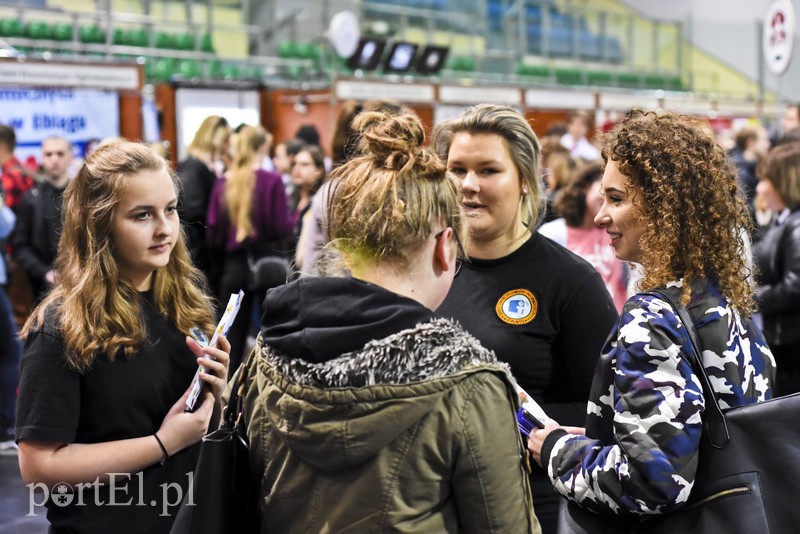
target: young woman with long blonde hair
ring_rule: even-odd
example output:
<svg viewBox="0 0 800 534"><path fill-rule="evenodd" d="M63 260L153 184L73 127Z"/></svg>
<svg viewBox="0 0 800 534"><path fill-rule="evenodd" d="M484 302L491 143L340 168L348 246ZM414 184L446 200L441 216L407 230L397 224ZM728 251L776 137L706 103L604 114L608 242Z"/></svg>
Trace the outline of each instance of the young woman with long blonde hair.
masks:
<svg viewBox="0 0 800 534"><path fill-rule="evenodd" d="M26 342L20 382L17 434L21 475L27 484L36 483L65 496L63 502L52 499L46 504L53 532L101 532L122 525L144 532L169 532L177 503L162 492L166 484L185 494L199 453L199 442L209 426L213 407L224 389L228 363L228 344L223 337L219 348L203 348L189 336L197 328L210 338L214 328L211 298L204 293L204 277L192 264L177 213L178 183L165 160L143 144L121 142L101 147L89 156L75 179L66 188L64 202L64 225L56 261L57 283L21 330ZM194 413L184 412L185 402L198 362L212 371L200 378L212 387Z"/></svg>
<svg viewBox="0 0 800 534"><path fill-rule="evenodd" d="M231 345L231 369L235 370L238 366L245 348L251 310L254 305L260 307L265 292L249 290L249 267L248 258L253 259L269 255L286 255L290 247L289 239L292 235L297 217L290 214L284 186L279 174L262 170L261 163L270 149L271 135L259 126L244 126L235 134L233 144L233 160L223 179L219 180L212 191L207 222L207 239L211 247L224 257L219 297L222 303L226 302L230 294L245 289L245 295L240 307L244 318L235 322L228 335Z"/></svg>

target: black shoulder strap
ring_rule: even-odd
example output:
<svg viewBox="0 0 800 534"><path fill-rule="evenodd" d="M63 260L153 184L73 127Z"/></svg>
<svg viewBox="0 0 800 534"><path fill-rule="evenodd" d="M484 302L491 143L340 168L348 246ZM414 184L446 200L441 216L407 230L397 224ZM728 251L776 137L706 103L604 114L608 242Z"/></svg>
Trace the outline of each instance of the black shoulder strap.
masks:
<svg viewBox="0 0 800 534"><path fill-rule="evenodd" d="M708 377L707 372L702 362L702 346L699 341L694 323L686 308L679 300L674 298L667 290L652 290L651 294L665 300L675 311L686 329L694 354L688 355L693 368L701 381L706 402L705 407L706 414L703 419L711 444L716 448L724 448L730 439L726 421Z"/></svg>
<svg viewBox="0 0 800 534"><path fill-rule="evenodd" d="M243 412L243 402L244 386L249 370L259 350L259 344L256 345L240 367L236 373L234 382L231 386L231 391L223 419L222 426L229 428L233 428L242 422Z"/></svg>

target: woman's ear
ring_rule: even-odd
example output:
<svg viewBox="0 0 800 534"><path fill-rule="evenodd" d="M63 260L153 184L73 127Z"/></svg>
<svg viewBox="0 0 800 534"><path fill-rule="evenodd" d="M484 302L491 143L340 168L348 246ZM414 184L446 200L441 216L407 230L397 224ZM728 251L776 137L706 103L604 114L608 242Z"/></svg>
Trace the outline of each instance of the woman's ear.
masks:
<svg viewBox="0 0 800 534"><path fill-rule="evenodd" d="M454 243L453 236L454 231L451 227L447 227L443 232L435 244L434 253L434 257L435 265L442 271L447 271L451 269L455 269L457 252L451 243Z"/></svg>

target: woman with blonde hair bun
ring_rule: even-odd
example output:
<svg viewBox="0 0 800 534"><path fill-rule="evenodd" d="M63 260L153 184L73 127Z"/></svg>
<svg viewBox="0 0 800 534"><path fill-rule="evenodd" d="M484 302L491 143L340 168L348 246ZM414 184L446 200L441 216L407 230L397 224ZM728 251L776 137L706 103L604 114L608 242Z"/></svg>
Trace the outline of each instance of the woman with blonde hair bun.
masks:
<svg viewBox="0 0 800 534"><path fill-rule="evenodd" d="M257 345L244 372L244 414L256 478L260 480L261 530L288 533L362 531L465 532L539 532L527 480L527 461L515 418L516 397L508 369L452 320L434 318L432 311L442 302L458 271L467 230L456 184L437 156L423 147L423 127L416 115L368 112L358 115L353 127L361 133L359 154L333 171L327 217L331 243L352 277L304 277L268 292Z"/></svg>

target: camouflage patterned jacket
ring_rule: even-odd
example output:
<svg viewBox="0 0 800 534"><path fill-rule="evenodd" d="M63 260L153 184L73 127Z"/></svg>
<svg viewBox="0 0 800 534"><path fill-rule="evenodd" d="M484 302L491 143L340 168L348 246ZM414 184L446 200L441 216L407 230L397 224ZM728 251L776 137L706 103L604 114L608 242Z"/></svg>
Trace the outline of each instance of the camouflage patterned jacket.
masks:
<svg viewBox="0 0 800 534"><path fill-rule="evenodd" d="M542 460L556 489L585 508L607 514L634 515L663 513L687 500L694 481L705 400L701 384L686 356L692 349L686 330L668 303L649 294L637 294L629 299L603 350L593 384L588 407L586 437L568 435L562 430L553 431L547 438L542 451ZM770 385L775 371L774 359L760 331L751 320L736 313L710 283L693 283L693 296L687 308L695 323L703 352L703 362L722 408L758 402L771 397ZM670 284L670 291L677 292L681 282Z"/></svg>

